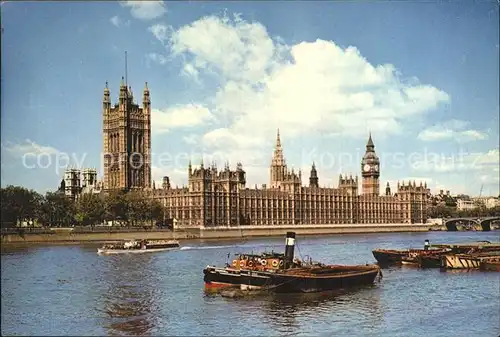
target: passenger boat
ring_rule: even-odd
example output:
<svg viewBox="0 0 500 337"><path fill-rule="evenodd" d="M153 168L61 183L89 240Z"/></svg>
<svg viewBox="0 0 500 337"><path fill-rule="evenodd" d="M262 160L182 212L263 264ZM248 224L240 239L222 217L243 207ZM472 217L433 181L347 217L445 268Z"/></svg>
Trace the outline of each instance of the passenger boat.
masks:
<svg viewBox="0 0 500 337"><path fill-rule="evenodd" d="M131 254L155 252L165 251L174 249L180 247L179 242L175 240L132 240L120 243L112 244L106 244L102 247L97 250L98 254Z"/></svg>
<svg viewBox="0 0 500 337"><path fill-rule="evenodd" d="M248 255L238 254L238 258L232 261L232 264L225 267L208 266L203 270L206 289L217 288L235 287L245 290L257 289L288 293L300 293L317 292L338 289L361 285L372 284L380 272L380 268L376 265L345 266L337 265L325 265L320 263L304 262L294 258L295 232L287 232L285 254L270 253L272 254Z"/></svg>

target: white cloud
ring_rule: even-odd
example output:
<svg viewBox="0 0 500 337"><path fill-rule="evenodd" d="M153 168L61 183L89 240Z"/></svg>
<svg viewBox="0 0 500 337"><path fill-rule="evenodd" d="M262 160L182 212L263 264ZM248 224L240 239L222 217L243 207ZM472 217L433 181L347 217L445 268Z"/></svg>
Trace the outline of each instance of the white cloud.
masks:
<svg viewBox="0 0 500 337"><path fill-rule="evenodd" d="M461 152L452 156L446 156L434 154L425 154L421 158L417 158L410 164L412 168L418 171L437 172L443 173L452 172L477 171L480 170L489 170L493 171L500 166L500 153L499 149L493 149L487 152L469 153Z"/></svg>
<svg viewBox="0 0 500 337"><path fill-rule="evenodd" d="M448 140L453 139L459 142L465 142L477 140L483 140L488 138L488 135L484 132L476 130L470 129L465 129L469 124L469 122L458 120L451 120L446 122L434 125L425 129L419 133L418 138L424 141L431 141Z"/></svg>
<svg viewBox="0 0 500 337"><path fill-rule="evenodd" d="M53 147L41 145L34 142L27 138L24 142L20 143L13 143L8 141L4 145L2 142L2 147L8 152L14 155L34 154L38 155L42 154L51 155L59 154L61 152Z"/></svg>
<svg viewBox="0 0 500 337"><path fill-rule="evenodd" d="M185 68L197 75L213 75L220 83L212 101L206 103L213 105L212 111L222 125L204 135L204 139L214 150L229 145L235 152L239 149L268 150L263 140L279 126L289 139L313 133L348 136L366 136L368 129L388 135L400 132L413 116L420 116L442 104L449 102L449 96L444 92L430 85L420 84L416 80L404 81L392 65L371 65L355 47L342 48L331 41L317 40L313 42L302 42L295 45L286 45L281 39L270 37L265 27L258 22L250 23L238 18L233 19L212 16L203 18L172 32L169 43L173 56L179 56L185 63Z"/></svg>
<svg viewBox="0 0 500 337"><path fill-rule="evenodd" d="M208 108L198 104L189 104L187 105L177 106L163 110L155 109L152 110L152 131L155 133L163 133L175 128L186 128L199 126L214 120L214 117Z"/></svg>
<svg viewBox="0 0 500 337"><path fill-rule="evenodd" d="M114 26L119 27L124 26L128 26L130 25L130 21L128 21L124 22L122 19L117 16L114 16L110 18L110 21Z"/></svg>
<svg viewBox="0 0 500 337"><path fill-rule="evenodd" d="M169 38L171 34L172 30L172 28L163 24L156 24L152 26L147 29L154 35L156 39L163 43L167 41Z"/></svg>
<svg viewBox="0 0 500 337"><path fill-rule="evenodd" d="M150 20L158 18L164 15L167 11L164 1L151 0L147 1L120 1L121 6L131 8L131 15L135 18L142 20Z"/></svg>
<svg viewBox="0 0 500 337"><path fill-rule="evenodd" d="M187 136L183 136L183 138L182 138L184 142L185 143L189 145L193 145L197 144L200 140L200 139L199 135L195 134L191 134Z"/></svg>
<svg viewBox="0 0 500 337"><path fill-rule="evenodd" d="M187 184L187 169L171 168L167 169L162 167L156 166L152 166L151 169L152 180L154 181L156 189L162 188L163 178L164 176L168 176L170 181L171 187L175 188L176 186L180 187L183 185Z"/></svg>
<svg viewBox="0 0 500 337"><path fill-rule="evenodd" d="M199 82L199 71L190 63L185 63L183 69L183 74L186 76L191 78L197 82Z"/></svg>
<svg viewBox="0 0 500 337"><path fill-rule="evenodd" d="M166 64L168 61L168 59L164 56L160 54L154 53L149 53L147 54L146 55L146 61L149 62L154 62L159 64L162 65Z"/></svg>

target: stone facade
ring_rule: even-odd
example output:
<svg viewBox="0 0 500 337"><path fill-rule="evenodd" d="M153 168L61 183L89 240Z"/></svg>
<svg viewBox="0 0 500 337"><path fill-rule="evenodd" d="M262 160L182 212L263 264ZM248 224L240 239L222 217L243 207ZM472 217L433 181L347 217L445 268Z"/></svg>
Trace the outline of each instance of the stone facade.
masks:
<svg viewBox="0 0 500 337"><path fill-rule="evenodd" d="M270 167L270 187L250 188L246 187L246 174L240 162L232 171L227 164L221 171L214 164L206 168L202 162L198 168L193 168L190 162L187 172L189 186L181 188L171 188L168 177L164 177L161 189L152 189L149 196L159 199L166 207L166 219L172 219L179 227L264 225L331 224L425 223L427 218L426 210L430 191L427 186L413 182L398 184L396 193L392 194L388 183L386 187L385 195L380 195L379 188L380 163L374 149L374 145L370 134L366 148L366 152L361 164L362 170L362 194L358 193L358 177L340 175L337 188L320 187L316 168L313 162L308 186L302 186L302 174L288 169L283 153L280 136L278 131L274 153Z"/></svg>
<svg viewBox="0 0 500 337"><path fill-rule="evenodd" d="M103 137L104 177L103 181L105 190L114 189L122 189L126 190L137 189L146 189L151 187L151 103L149 90L146 83L143 93L142 106L135 104L131 87L127 88L122 77L119 93L119 103L111 106L110 93L107 84L104 90L103 107Z"/></svg>
<svg viewBox="0 0 500 337"><path fill-rule="evenodd" d="M61 182L59 190L60 192L65 194L69 198L75 200L81 195L87 193L101 193L102 189L102 182L97 181L97 170L95 169L87 168L82 170L70 168L65 171L63 180Z"/></svg>

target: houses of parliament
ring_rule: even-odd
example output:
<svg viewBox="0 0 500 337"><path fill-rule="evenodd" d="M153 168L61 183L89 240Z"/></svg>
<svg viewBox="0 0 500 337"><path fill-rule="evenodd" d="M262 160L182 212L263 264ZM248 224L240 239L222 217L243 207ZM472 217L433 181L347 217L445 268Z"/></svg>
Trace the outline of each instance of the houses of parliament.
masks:
<svg viewBox="0 0 500 337"><path fill-rule="evenodd" d="M164 175L162 186L155 187L151 180L151 106L150 93L146 83L142 96L142 105L135 103L131 89L121 79L118 104L111 106L110 93L106 83L102 105L103 123L104 176L100 190L105 192L113 189L142 190L148 197L158 199L165 206L166 212L165 218L175 221L177 227L271 225L418 223L426 222L427 217L426 211L430 191L425 184L412 182L397 184L394 194L388 182L381 194L380 187L380 161L375 151L375 146L370 133L366 146L366 151L360 165L362 178L339 175L337 188L321 187L317 170L313 162L307 185L303 181L302 173L288 168L285 159L279 129L277 133L275 146L269 169L269 185L264 184L259 188L246 187L246 174L242 164L238 163L233 170L227 165L220 169L214 164L206 167L202 161L198 167L193 167L190 162L187 168L188 183L186 187L174 188L170 185L169 177Z"/></svg>

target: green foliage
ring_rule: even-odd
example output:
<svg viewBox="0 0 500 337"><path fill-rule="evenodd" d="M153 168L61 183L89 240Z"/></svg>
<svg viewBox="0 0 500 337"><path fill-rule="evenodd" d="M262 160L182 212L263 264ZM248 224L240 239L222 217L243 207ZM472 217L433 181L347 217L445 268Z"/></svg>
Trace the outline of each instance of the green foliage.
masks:
<svg viewBox="0 0 500 337"><path fill-rule="evenodd" d="M1 219L2 227L13 227L20 221L36 220L40 223L47 226L69 226L75 224L93 226L107 220L125 221L130 225L142 225L146 223L152 225L157 221L163 220L164 214L164 207L159 201L151 199L141 192L132 191L127 193L120 191L113 191L105 195L91 194L82 194L75 202L68 198L61 192L49 192L43 196L34 191L17 186L9 186L0 189L1 203Z"/></svg>
<svg viewBox="0 0 500 337"><path fill-rule="evenodd" d="M63 194L55 192L47 192L42 202L38 211L38 216L39 222L49 226L55 226L62 227L72 225L74 221L75 215L75 205L73 201L68 198Z"/></svg>
<svg viewBox="0 0 500 337"><path fill-rule="evenodd" d="M428 217L431 218L461 217L481 217L500 216L500 206L492 208L487 208L482 204L478 205L478 207L474 209L457 211L456 208L443 205L430 206L427 211Z"/></svg>
<svg viewBox="0 0 500 337"><path fill-rule="evenodd" d="M1 218L2 227L8 227L15 226L20 221L29 221L37 218L37 212L43 200L42 196L36 192L22 187L9 185L5 188L0 188Z"/></svg>
<svg viewBox="0 0 500 337"><path fill-rule="evenodd" d="M105 211L104 220L127 220L127 212L128 206L127 202L126 195L123 191L118 190L116 191L110 191L104 198Z"/></svg>
<svg viewBox="0 0 500 337"><path fill-rule="evenodd" d="M106 210L104 202L99 195L93 194L84 194L76 201L76 219L79 225L90 225L92 226L103 222L105 215Z"/></svg>

